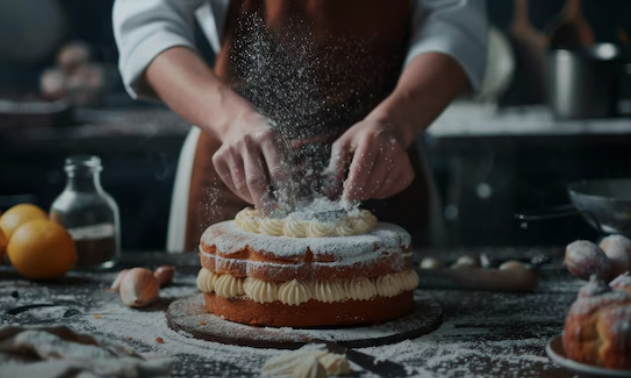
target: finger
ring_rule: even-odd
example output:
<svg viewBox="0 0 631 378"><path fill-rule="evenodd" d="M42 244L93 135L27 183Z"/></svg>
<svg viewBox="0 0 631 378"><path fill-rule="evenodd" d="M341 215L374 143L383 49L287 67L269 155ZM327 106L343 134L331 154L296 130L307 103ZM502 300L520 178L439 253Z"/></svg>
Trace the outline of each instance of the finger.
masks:
<svg viewBox="0 0 631 378"><path fill-rule="evenodd" d="M283 167L281 150L282 146L275 140L273 136L266 137L261 145L261 150L269 176L270 181L273 183L282 182L285 178L285 174L286 170Z"/></svg>
<svg viewBox="0 0 631 378"><path fill-rule="evenodd" d="M252 203L248 193L244 184L244 178L242 165L243 165L240 158L235 158L229 150L220 149L213 155L212 162L215 170L224 184L235 194L247 202Z"/></svg>
<svg viewBox="0 0 631 378"><path fill-rule="evenodd" d="M365 186L370 178L373 168L376 163L377 155L374 151L369 141L363 140L358 146L353 155L352 162L350 166L348 178L344 186L344 198L350 202L361 201L365 195Z"/></svg>
<svg viewBox="0 0 631 378"><path fill-rule="evenodd" d="M218 175L222 181L233 193L237 194L236 188L235 188L230 169L227 163L224 159L213 159L213 165Z"/></svg>
<svg viewBox="0 0 631 378"><path fill-rule="evenodd" d="M228 165L232 179L235 189L235 193L244 200L249 203L254 204L254 202L248 187L246 177L246 173L244 165L243 159L237 155L228 161Z"/></svg>
<svg viewBox="0 0 631 378"><path fill-rule="evenodd" d="M334 199L340 196L343 191L343 183L347 176L349 166L352 158L351 149L348 141L344 140L341 140L333 144L329 164L324 173L325 179L326 181L324 191L330 199Z"/></svg>
<svg viewBox="0 0 631 378"><path fill-rule="evenodd" d="M271 204L268 192L268 186L269 180L266 173L266 167L260 150L252 144L249 143L243 154L243 158L245 178L245 182L251 198L256 208L265 213L267 213L272 204Z"/></svg>

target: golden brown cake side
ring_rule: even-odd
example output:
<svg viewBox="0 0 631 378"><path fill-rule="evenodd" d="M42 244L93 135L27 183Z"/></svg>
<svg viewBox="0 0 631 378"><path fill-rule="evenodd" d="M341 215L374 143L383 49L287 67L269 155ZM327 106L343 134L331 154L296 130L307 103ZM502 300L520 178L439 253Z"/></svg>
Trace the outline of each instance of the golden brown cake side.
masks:
<svg viewBox="0 0 631 378"><path fill-rule="evenodd" d="M311 300L298 306L292 306L277 302L261 304L246 298L237 298L227 299L212 293L204 293L206 308L211 312L228 320L244 324L264 326L307 328L311 327L360 325L378 323L398 318L410 312L413 305L413 294L410 290L391 298L381 297L365 301L350 300L342 302L328 303Z"/></svg>

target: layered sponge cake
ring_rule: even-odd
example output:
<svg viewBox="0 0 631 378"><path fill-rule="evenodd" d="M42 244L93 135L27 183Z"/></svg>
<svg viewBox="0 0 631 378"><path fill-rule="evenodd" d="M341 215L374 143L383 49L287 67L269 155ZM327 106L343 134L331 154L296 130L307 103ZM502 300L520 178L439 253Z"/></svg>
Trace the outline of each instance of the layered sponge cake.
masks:
<svg viewBox="0 0 631 378"><path fill-rule="evenodd" d="M303 216L290 216L282 219L261 217L255 210L245 209L234 220L211 225L202 236L199 249L202 268L197 279L198 286L203 293L207 311L231 321L253 325L303 327L338 326L377 323L400 317L413 309L413 289L418 285L418 277L412 267L412 257L409 233L395 225L377 222L370 212L358 210L333 219L321 220Z"/></svg>

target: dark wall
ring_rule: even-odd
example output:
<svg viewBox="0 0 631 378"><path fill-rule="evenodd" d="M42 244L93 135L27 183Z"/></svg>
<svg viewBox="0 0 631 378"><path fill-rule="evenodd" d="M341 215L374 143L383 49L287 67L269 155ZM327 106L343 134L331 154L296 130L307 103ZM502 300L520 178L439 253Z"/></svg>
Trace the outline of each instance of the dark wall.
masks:
<svg viewBox="0 0 631 378"><path fill-rule="evenodd" d="M115 43L112 29L111 14L114 0L100 0L96 1L74 0L59 0L67 15L68 25L68 32L65 40L72 40L79 39L88 42L93 48L97 58L101 61L115 64L117 62L118 54Z"/></svg>

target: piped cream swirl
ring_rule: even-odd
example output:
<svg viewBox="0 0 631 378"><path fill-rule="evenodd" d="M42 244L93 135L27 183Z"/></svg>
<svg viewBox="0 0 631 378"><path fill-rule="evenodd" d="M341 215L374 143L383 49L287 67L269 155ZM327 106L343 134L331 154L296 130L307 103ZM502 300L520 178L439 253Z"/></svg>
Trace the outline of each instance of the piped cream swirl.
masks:
<svg viewBox="0 0 631 378"><path fill-rule="evenodd" d="M248 298L258 303L271 303L275 301L290 305L298 305L313 299L320 302L329 303L342 302L348 300L369 300L375 297L394 297L404 292L413 290L417 287L419 279L417 274L413 269L372 278L363 277L345 280L315 281L294 280L281 283L270 282L251 277L245 278L238 278L228 275L219 275L204 268L199 273L197 279L198 288L204 292L214 292L218 295L225 298L231 298L245 295Z"/></svg>
<svg viewBox="0 0 631 378"><path fill-rule="evenodd" d="M308 237L319 238L330 236L334 235L335 229L335 224L316 221L309 222L306 232Z"/></svg>
<svg viewBox="0 0 631 378"><path fill-rule="evenodd" d="M252 277L249 277L244 280L243 287L244 291L247 296L254 301L260 303L269 303L273 302L278 299L278 285L274 282L269 282L257 279Z"/></svg>
<svg viewBox="0 0 631 378"><path fill-rule="evenodd" d="M347 299L346 291L342 282L338 281L316 281L314 291L315 299L321 302L330 303L336 302L340 302Z"/></svg>
<svg viewBox="0 0 631 378"><path fill-rule="evenodd" d="M356 278L344 282L344 286L347 294L350 299L359 301L368 300L372 298L377 295L377 289L372 281L368 278L364 277Z"/></svg>
<svg viewBox="0 0 631 378"><path fill-rule="evenodd" d="M285 236L297 238L302 238L307 237L307 229L310 223L291 218L287 218L284 225L283 232Z"/></svg>
<svg viewBox="0 0 631 378"><path fill-rule="evenodd" d="M294 279L294 280L286 282L279 287L278 294L278 298L282 303L287 304L291 306L300 304L306 302L313 297L313 291L310 284L307 282Z"/></svg>
<svg viewBox="0 0 631 378"><path fill-rule="evenodd" d="M328 221L316 220L317 219L308 220L300 219L295 216L296 213L288 215L286 218L265 218L255 209L249 207L240 211L235 218L235 222L242 230L252 233L256 233L273 236L283 236L297 238L303 238L308 237L315 238L358 235L369 233L374 229L377 223L377 219L370 211L356 209L349 212L340 219Z"/></svg>
<svg viewBox="0 0 631 378"><path fill-rule="evenodd" d="M260 221L260 217L257 211L251 208L245 208L236 215L235 219L235 223L245 231L253 233L259 233Z"/></svg>
<svg viewBox="0 0 631 378"><path fill-rule="evenodd" d="M217 295L228 299L240 296L245 294L243 283L244 279L231 276L232 275L220 275L215 282L215 291Z"/></svg>
<svg viewBox="0 0 631 378"><path fill-rule="evenodd" d="M405 290L412 290L416 289L419 283L419 278L417 273L413 270L406 270L408 271L403 271L396 274L401 282L401 287Z"/></svg>
<svg viewBox="0 0 631 378"><path fill-rule="evenodd" d="M281 219L269 218L264 218L260 221L259 230L260 233L265 234L272 236L284 236L284 231L285 221Z"/></svg>
<svg viewBox="0 0 631 378"><path fill-rule="evenodd" d="M402 286L397 279L396 275L390 274L378 277L375 285L377 289L378 295L384 297L393 297L399 294L401 290Z"/></svg>
<svg viewBox="0 0 631 378"><path fill-rule="evenodd" d="M202 292L213 292L215 289L215 283L218 277L216 273L204 268L202 268L199 272L196 280L197 286Z"/></svg>

